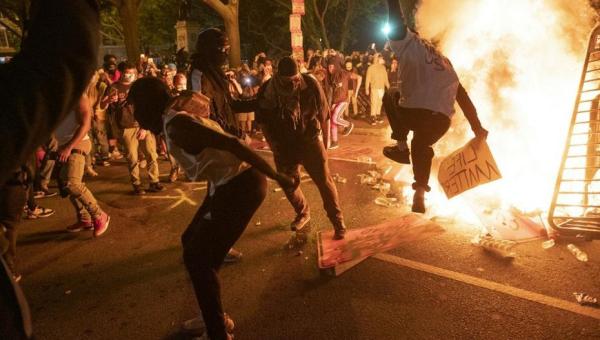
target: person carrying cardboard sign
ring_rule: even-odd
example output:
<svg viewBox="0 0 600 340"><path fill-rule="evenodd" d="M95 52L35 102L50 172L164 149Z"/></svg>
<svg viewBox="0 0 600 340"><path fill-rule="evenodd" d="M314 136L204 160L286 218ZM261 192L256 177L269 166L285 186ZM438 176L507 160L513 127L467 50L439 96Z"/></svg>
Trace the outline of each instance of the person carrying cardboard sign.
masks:
<svg viewBox="0 0 600 340"><path fill-rule="evenodd" d="M383 153L386 157L399 163L410 164L412 159L414 177L415 181L412 186L415 191L413 198L412 212L425 213L424 194L432 189L428 185L434 153L432 147L448 131L454 111L454 101L456 100L463 111L476 137L485 139L489 132L481 126L476 109L465 90L460 83L458 77L449 60L444 56L429 42L419 37L417 33L407 28L398 0L388 0L390 33L389 34L390 45L395 53L399 66L399 76L402 87L400 92L388 92L383 100L392 130L392 139L398 141L396 145L384 147ZM410 130L414 131L410 151L407 142L407 137Z"/></svg>

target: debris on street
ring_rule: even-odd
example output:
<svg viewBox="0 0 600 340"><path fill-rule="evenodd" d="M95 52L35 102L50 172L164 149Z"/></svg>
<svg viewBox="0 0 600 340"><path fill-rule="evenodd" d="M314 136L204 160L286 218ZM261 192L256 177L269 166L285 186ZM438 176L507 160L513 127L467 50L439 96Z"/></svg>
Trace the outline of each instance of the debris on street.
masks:
<svg viewBox="0 0 600 340"><path fill-rule="evenodd" d="M588 255L583 251L573 244L569 244L568 243L567 248L576 258L578 260L582 262L587 262L588 260Z"/></svg>
<svg viewBox="0 0 600 340"><path fill-rule="evenodd" d="M542 243L542 248L545 250L547 250L554 247L556 245L556 241L552 238L547 240Z"/></svg>
<svg viewBox="0 0 600 340"><path fill-rule="evenodd" d="M574 295L577 302L581 305L585 305L590 306L599 307L597 298L589 296L588 294L581 292L574 292L573 295Z"/></svg>
<svg viewBox="0 0 600 340"><path fill-rule="evenodd" d="M332 175L333 180L338 183L344 184L347 183L347 178L343 177L337 173L336 173Z"/></svg>
<svg viewBox="0 0 600 340"><path fill-rule="evenodd" d="M513 249L516 244L514 241L495 239L491 235L487 234L482 236L479 235L474 238L471 242L473 245L478 246L487 251L495 255L499 256L503 258L516 258L516 253Z"/></svg>

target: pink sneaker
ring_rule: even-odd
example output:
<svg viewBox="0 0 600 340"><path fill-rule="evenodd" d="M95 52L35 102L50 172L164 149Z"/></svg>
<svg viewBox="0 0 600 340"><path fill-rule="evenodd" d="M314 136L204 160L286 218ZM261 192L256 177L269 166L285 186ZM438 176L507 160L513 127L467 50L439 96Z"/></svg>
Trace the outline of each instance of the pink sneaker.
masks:
<svg viewBox="0 0 600 340"><path fill-rule="evenodd" d="M67 231L70 232L79 232L83 230L90 230L94 228L94 224L90 221L80 221L68 227L67 226Z"/></svg>
<svg viewBox="0 0 600 340"><path fill-rule="evenodd" d="M98 237L107 231L110 220L110 216L108 215L104 212L102 212L100 216L95 219L94 220L94 237Z"/></svg>

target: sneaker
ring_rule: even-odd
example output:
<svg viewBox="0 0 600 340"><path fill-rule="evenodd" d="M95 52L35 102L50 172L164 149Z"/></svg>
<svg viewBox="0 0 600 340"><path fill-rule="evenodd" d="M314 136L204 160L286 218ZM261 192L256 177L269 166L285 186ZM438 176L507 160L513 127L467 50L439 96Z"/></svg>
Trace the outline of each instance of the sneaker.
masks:
<svg viewBox="0 0 600 340"><path fill-rule="evenodd" d="M102 212L100 216L94 219L93 225L94 231L94 237L98 237L100 236L107 231L110 221L110 216L103 212Z"/></svg>
<svg viewBox="0 0 600 340"><path fill-rule="evenodd" d="M99 174L90 166L86 166L85 169L85 175L87 175L93 177L97 177Z"/></svg>
<svg viewBox="0 0 600 340"><path fill-rule="evenodd" d="M230 263L239 262L242 258L243 257L243 253L233 248L231 248L226 256L225 255L224 262L226 263Z"/></svg>
<svg viewBox="0 0 600 340"><path fill-rule="evenodd" d="M419 213L425 213L425 211L424 192L416 191L415 192L413 197L412 212Z"/></svg>
<svg viewBox="0 0 600 340"><path fill-rule="evenodd" d="M402 150L402 151L396 146L387 146L383 148L383 155L388 158L396 162L403 164L410 164L410 153L409 149Z"/></svg>
<svg viewBox="0 0 600 340"><path fill-rule="evenodd" d="M339 144L336 140L335 142L331 142L331 143L328 149L332 150L337 149L339 148Z"/></svg>
<svg viewBox="0 0 600 340"><path fill-rule="evenodd" d="M371 126L375 126L377 123L377 121L375 117L370 117L369 119L369 123Z"/></svg>
<svg viewBox="0 0 600 340"><path fill-rule="evenodd" d="M49 208L45 208L37 206L35 209L31 210L28 209L26 218L28 219L32 219L45 218L50 216L54 214L55 212L54 210Z"/></svg>
<svg viewBox="0 0 600 340"><path fill-rule="evenodd" d="M182 331L188 335L195 336L200 336L204 335L206 330L206 326L202 317L201 316L185 321L182 325ZM227 313L224 313L224 320L225 328L227 333L232 333L234 329L235 325L232 319L228 315Z"/></svg>
<svg viewBox="0 0 600 340"><path fill-rule="evenodd" d="M145 195L146 193L146 191L140 186L142 185L133 185L133 194L136 195Z"/></svg>
<svg viewBox="0 0 600 340"><path fill-rule="evenodd" d="M66 230L69 232L73 232L73 233L82 231L83 230L90 230L94 228L94 225L92 221L78 221L78 222L72 225L67 227Z"/></svg>
<svg viewBox="0 0 600 340"><path fill-rule="evenodd" d="M34 194L34 198L37 199L52 197L57 195L59 193L55 192L51 192L48 188L43 188L40 190L35 192Z"/></svg>
<svg viewBox="0 0 600 340"><path fill-rule="evenodd" d="M154 193L156 192L160 192L166 190L166 189L163 185L158 182L154 183L150 183L149 188L145 191Z"/></svg>
<svg viewBox="0 0 600 340"><path fill-rule="evenodd" d="M296 216L295 220L291 223L290 227L292 231L300 232L301 231L306 227L309 225L310 217L310 215L306 214L301 214Z"/></svg>
<svg viewBox="0 0 600 340"><path fill-rule="evenodd" d="M350 125L344 129L344 131L342 133L343 136L348 136L352 131L354 127L354 125L351 121L350 124Z"/></svg>
<svg viewBox="0 0 600 340"><path fill-rule="evenodd" d="M175 168L170 171L169 178L169 182L172 183L176 182L178 178L179 170L179 168Z"/></svg>
<svg viewBox="0 0 600 340"><path fill-rule="evenodd" d="M110 162L107 160L97 160L96 163L96 165L100 166L107 167L111 166Z"/></svg>
<svg viewBox="0 0 600 340"><path fill-rule="evenodd" d="M385 121L382 115L378 116L377 115L376 119L375 119L378 124L383 124Z"/></svg>

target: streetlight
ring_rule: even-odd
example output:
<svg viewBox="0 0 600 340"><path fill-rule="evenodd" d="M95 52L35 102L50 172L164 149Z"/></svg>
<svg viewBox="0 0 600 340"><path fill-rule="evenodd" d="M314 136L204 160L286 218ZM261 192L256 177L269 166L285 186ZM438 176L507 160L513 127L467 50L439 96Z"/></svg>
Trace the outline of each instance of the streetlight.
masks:
<svg viewBox="0 0 600 340"><path fill-rule="evenodd" d="M388 35L391 31L391 27L389 23L385 23L382 28L381 30L383 34L387 37Z"/></svg>

